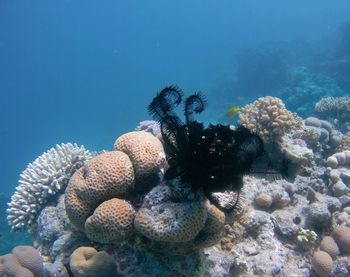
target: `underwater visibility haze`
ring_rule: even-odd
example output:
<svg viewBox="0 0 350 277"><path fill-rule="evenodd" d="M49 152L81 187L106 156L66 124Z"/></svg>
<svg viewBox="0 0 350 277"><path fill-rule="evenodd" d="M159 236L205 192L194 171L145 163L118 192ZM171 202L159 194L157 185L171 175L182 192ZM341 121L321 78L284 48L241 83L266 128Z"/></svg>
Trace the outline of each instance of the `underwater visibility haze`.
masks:
<svg viewBox="0 0 350 277"><path fill-rule="evenodd" d="M345 0L282 1L278 0L195 1L89 1L73 0L51 1L36 0L27 2L2 0L0 6L0 253L0 276L338 276L350 276L350 2Z"/></svg>

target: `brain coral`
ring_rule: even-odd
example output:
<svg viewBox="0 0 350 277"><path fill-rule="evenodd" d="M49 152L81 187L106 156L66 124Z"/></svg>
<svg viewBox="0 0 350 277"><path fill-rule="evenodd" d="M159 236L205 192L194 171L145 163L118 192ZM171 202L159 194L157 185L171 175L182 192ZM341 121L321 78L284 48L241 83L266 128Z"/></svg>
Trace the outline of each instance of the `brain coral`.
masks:
<svg viewBox="0 0 350 277"><path fill-rule="evenodd" d="M10 276L33 277L39 277L43 276L43 261L41 257L36 249L30 246L17 246L12 250L12 254L7 254L3 256L0 256L0 276Z"/></svg>
<svg viewBox="0 0 350 277"><path fill-rule="evenodd" d="M162 144L158 138L148 132L142 131L133 131L125 134L119 137L114 144L115 149L123 152L127 154L132 162L135 170L136 189L143 191L157 184L159 172L165 167L166 159Z"/></svg>
<svg viewBox="0 0 350 277"><path fill-rule="evenodd" d="M207 210L200 201L195 201L191 202L176 203L170 202L163 203L156 205L149 209L145 208L140 208L137 213L134 222L135 228L143 235L152 240L158 241L177 242L184 242L192 240L200 231L204 227L207 217Z"/></svg>
<svg viewBox="0 0 350 277"><path fill-rule="evenodd" d="M327 158L327 166L332 168L334 169L341 165L349 164L350 162L350 150L349 150L341 152L337 153L336 153Z"/></svg>
<svg viewBox="0 0 350 277"><path fill-rule="evenodd" d="M207 219L203 228L195 238L194 237L193 244L198 248L203 248L211 246L216 244L222 237L224 228L225 218L225 214L221 211L215 206L206 201L205 206L207 210L208 215Z"/></svg>
<svg viewBox="0 0 350 277"><path fill-rule="evenodd" d="M19 186L17 186L16 191L12 197L7 209L7 220L12 230L19 230L32 225L37 215L49 198L64 189L73 173L92 157L89 151L85 150L83 146L79 147L75 144L68 143L58 145L54 148L52 148L40 156L32 163L30 163L20 176Z"/></svg>
<svg viewBox="0 0 350 277"><path fill-rule="evenodd" d="M75 277L104 277L117 276L116 264L112 256L107 253L108 252L102 251L98 252L97 250L91 247L79 247L71 254L70 261L70 267Z"/></svg>
<svg viewBox="0 0 350 277"><path fill-rule="evenodd" d="M71 222L78 228L83 229L86 219L93 214L93 212L102 202L115 197L123 197L133 190L134 184L134 171L133 166L129 158L125 153L118 151L113 151L100 154L91 159L88 163L73 175L68 184L65 195L65 205L67 214Z"/></svg>
<svg viewBox="0 0 350 277"><path fill-rule="evenodd" d="M338 226L333 232L332 234L337 244L340 249L341 253L348 254L350 254L350 228L345 226Z"/></svg>
<svg viewBox="0 0 350 277"><path fill-rule="evenodd" d="M332 258L335 258L338 254L339 256L339 249L336 243L333 238L329 236L325 236L322 240L320 244L320 250L327 252Z"/></svg>
<svg viewBox="0 0 350 277"><path fill-rule="evenodd" d="M85 230L86 234L91 240L102 243L113 243L125 238L131 235L133 231L133 220L135 215L135 211L132 205L127 202L127 201L115 198L109 200L104 202L99 206L97 207L92 216L87 219L85 225Z"/></svg>
<svg viewBox="0 0 350 277"><path fill-rule="evenodd" d="M316 251L313 256L312 261L312 266L315 271L319 276L324 277L328 277L330 273L332 270L333 265L333 261L330 255L327 253L323 251Z"/></svg>
<svg viewBox="0 0 350 277"><path fill-rule="evenodd" d="M246 105L241 112L239 118L242 125L258 135L263 139L266 144L277 140L278 141L286 134L295 131L302 130L304 126L301 118L286 109L282 101L278 98L268 96L266 97L262 97L251 104Z"/></svg>
<svg viewBox="0 0 350 277"><path fill-rule="evenodd" d="M36 249L30 246L16 246L12 251L13 255L14 255L21 266L30 270L34 275L35 276L42 276L43 274L43 260Z"/></svg>
<svg viewBox="0 0 350 277"><path fill-rule="evenodd" d="M14 255L10 254L7 254L3 256L0 256L0 276L12 276L31 277L35 277L33 273L29 270L21 266L16 259Z"/></svg>

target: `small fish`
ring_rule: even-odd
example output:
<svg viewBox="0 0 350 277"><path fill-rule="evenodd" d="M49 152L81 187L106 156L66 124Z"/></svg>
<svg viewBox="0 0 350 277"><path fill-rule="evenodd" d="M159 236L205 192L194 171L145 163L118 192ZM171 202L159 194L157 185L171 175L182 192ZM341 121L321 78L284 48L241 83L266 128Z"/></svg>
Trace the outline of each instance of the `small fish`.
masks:
<svg viewBox="0 0 350 277"><path fill-rule="evenodd" d="M231 107L227 110L226 115L226 117L231 118L237 115L238 115L238 112L239 114L241 108L238 106L235 106Z"/></svg>

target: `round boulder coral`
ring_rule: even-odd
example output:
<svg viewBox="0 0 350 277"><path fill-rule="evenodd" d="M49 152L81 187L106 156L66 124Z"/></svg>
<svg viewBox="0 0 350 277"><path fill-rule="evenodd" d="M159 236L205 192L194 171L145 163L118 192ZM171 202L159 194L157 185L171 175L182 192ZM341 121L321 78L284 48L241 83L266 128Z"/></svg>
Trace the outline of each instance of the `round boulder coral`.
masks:
<svg viewBox="0 0 350 277"><path fill-rule="evenodd" d="M331 257L327 252L321 251L316 251L313 256L312 261L312 266L314 270L319 276L324 277L328 277L330 273L332 270L333 265L333 261Z"/></svg>
<svg viewBox="0 0 350 277"><path fill-rule="evenodd" d="M12 250L12 254L13 254L20 265L25 268L31 271L34 275L35 276L42 276L43 274L43 260L36 249L34 247L28 246L17 246Z"/></svg>
<svg viewBox="0 0 350 277"><path fill-rule="evenodd" d="M86 234L91 240L102 243L113 243L126 238L132 234L133 230L133 220L135 215L135 211L132 205L126 201L119 199L115 198L104 202L99 206L97 207L92 216L87 219L85 225L85 230Z"/></svg>
<svg viewBox="0 0 350 277"><path fill-rule="evenodd" d="M65 199L66 212L71 222L78 228L83 229L86 220L101 203L114 197L124 197L134 189L134 168L129 158L125 153L118 151L113 151L104 153L103 153L93 158L82 168L73 175L66 190Z"/></svg>
<svg viewBox="0 0 350 277"><path fill-rule="evenodd" d="M150 209L142 208L137 212L134 222L135 228L143 235L151 240L173 242L184 242L192 240L204 227L207 217L207 210L200 201L195 201L193 202L176 203L168 202L159 204L154 206Z"/></svg>
<svg viewBox="0 0 350 277"><path fill-rule="evenodd" d="M21 266L13 254L7 254L3 256L0 256L0 276L12 276L31 277L35 277L35 275L28 269Z"/></svg>
<svg viewBox="0 0 350 277"><path fill-rule="evenodd" d="M117 139L114 145L115 149L123 152L127 154L132 162L135 170L136 188L138 190L144 191L157 184L159 172L164 169L166 162L166 158L162 144L158 138L148 132L142 131L135 131L124 134Z"/></svg>
<svg viewBox="0 0 350 277"><path fill-rule="evenodd" d="M320 244L320 250L321 250L328 253L332 258L335 258L338 254L339 256L339 249L336 243L333 238L329 236L325 236L322 240Z"/></svg>
<svg viewBox="0 0 350 277"><path fill-rule="evenodd" d="M117 275L116 265L113 257L103 250L99 252L95 249L91 247L79 247L71 254L70 261L70 267L75 277L108 277Z"/></svg>
<svg viewBox="0 0 350 277"><path fill-rule="evenodd" d="M342 254L350 254L350 227L342 226L338 226L333 232L332 234Z"/></svg>

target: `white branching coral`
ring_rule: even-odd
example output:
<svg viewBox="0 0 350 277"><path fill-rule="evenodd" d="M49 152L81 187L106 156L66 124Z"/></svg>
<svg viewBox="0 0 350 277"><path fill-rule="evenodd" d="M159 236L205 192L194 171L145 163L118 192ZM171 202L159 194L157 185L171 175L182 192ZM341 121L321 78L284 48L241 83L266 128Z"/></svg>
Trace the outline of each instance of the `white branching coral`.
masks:
<svg viewBox="0 0 350 277"><path fill-rule="evenodd" d="M326 118L331 117L336 118L340 120L349 119L350 117L350 97L346 96L344 97L326 97L317 102L315 106L315 113Z"/></svg>
<svg viewBox="0 0 350 277"><path fill-rule="evenodd" d="M19 183L8 205L7 212L7 221L13 231L24 229L32 225L37 215L50 198L59 192L64 190L70 178L77 169L84 165L86 161L92 157L92 154L82 146L70 143L65 144L63 143L50 149L37 158L34 162L30 163L20 176Z"/></svg>
<svg viewBox="0 0 350 277"><path fill-rule="evenodd" d="M275 141L280 141L285 134L302 130L304 127L302 120L295 114L287 110L283 102L278 98L269 96L265 97L262 97L251 104L245 106L240 114L240 123L244 126L260 136L266 144Z"/></svg>

